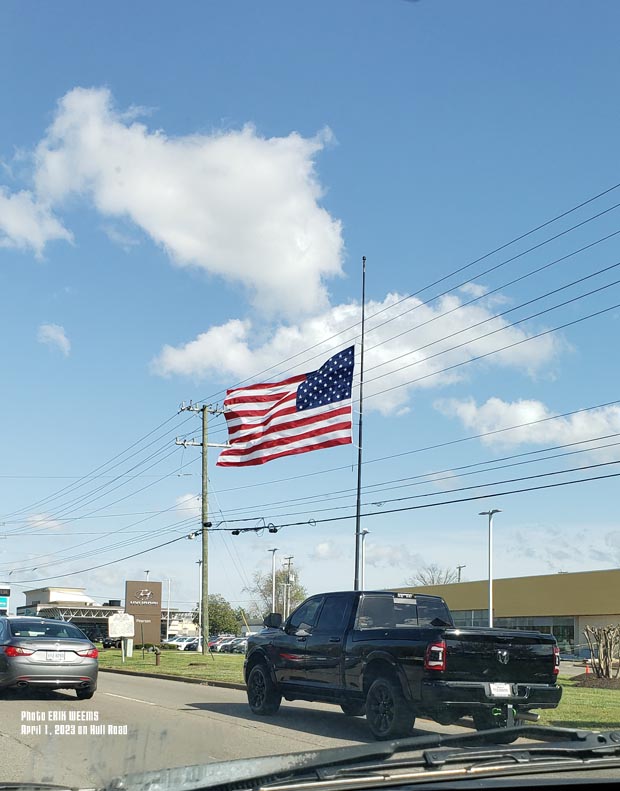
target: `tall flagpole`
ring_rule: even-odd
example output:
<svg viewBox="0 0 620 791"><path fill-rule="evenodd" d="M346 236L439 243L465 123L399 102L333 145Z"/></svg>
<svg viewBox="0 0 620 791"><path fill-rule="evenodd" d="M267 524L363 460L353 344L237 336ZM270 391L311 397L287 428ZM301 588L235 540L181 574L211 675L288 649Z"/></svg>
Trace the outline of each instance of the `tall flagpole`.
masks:
<svg viewBox="0 0 620 791"><path fill-rule="evenodd" d="M356 517L355 532L355 561L354 590L360 590L360 567L361 507L361 481L363 414L363 393L364 371L364 351L365 329L365 291L366 269L366 257L362 256L362 293L361 316L361 337L360 370L359 410L358 443L357 482Z"/></svg>

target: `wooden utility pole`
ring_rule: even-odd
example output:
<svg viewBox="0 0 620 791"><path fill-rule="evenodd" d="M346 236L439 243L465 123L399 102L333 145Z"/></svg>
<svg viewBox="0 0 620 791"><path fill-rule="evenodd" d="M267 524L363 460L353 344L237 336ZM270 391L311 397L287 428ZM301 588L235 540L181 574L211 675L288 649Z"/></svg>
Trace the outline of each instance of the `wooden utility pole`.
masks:
<svg viewBox="0 0 620 791"><path fill-rule="evenodd" d="M229 447L225 444L208 444L208 416L223 414L221 409L208 405L197 406L190 403L187 407L184 402L181 407L181 411L200 412L202 420L202 439L201 443L190 440L182 440L176 439L176 444L186 447L197 446L202 447L202 483L201 506L201 525L202 549L200 562L201 566L201 587L200 606L202 621L200 632L202 639L202 646L198 646L203 654L208 653L209 625L209 618L208 597L209 593L208 574L208 529L212 526L209 521L208 500L208 447Z"/></svg>

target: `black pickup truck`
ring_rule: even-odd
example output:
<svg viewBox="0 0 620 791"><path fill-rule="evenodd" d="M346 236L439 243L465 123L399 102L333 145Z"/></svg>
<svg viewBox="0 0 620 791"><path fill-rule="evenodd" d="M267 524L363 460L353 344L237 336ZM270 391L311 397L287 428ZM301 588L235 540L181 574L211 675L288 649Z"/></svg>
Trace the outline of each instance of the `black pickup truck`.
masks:
<svg viewBox="0 0 620 791"><path fill-rule="evenodd" d="M264 621L265 630L248 638L244 672L250 709L256 714L275 714L282 699L330 702L339 705L347 716L365 716L376 739L402 738L411 732L417 715L448 725L469 714L478 730L512 727L524 720L537 721L532 709L557 707L562 691L556 681L559 670L559 652L554 636L531 631L455 627L448 607L440 597L383 592L339 592L319 594L304 601L283 624L281 615L272 612ZM510 734L505 732L504 741L511 741Z"/></svg>

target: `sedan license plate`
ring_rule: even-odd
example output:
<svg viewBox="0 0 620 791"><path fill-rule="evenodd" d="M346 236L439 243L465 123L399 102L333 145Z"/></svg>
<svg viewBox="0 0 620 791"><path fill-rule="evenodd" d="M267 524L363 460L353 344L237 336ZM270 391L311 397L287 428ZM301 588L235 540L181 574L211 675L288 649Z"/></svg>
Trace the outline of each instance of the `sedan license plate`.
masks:
<svg viewBox="0 0 620 791"><path fill-rule="evenodd" d="M46 661L51 662L65 662L65 652L59 651L46 651Z"/></svg>
<svg viewBox="0 0 620 791"><path fill-rule="evenodd" d="M490 692L491 696L496 697L511 697L512 693L511 684L507 683L490 683Z"/></svg>

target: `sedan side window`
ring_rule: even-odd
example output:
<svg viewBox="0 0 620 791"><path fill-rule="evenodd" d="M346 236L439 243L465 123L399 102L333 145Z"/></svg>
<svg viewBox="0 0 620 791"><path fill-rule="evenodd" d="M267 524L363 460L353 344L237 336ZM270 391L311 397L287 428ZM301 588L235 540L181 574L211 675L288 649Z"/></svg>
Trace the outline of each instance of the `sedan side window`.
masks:
<svg viewBox="0 0 620 791"><path fill-rule="evenodd" d="M323 600L323 597L317 597L307 601L303 604L294 612L289 621L287 627L287 632L292 633L309 633L314 625L318 611Z"/></svg>

